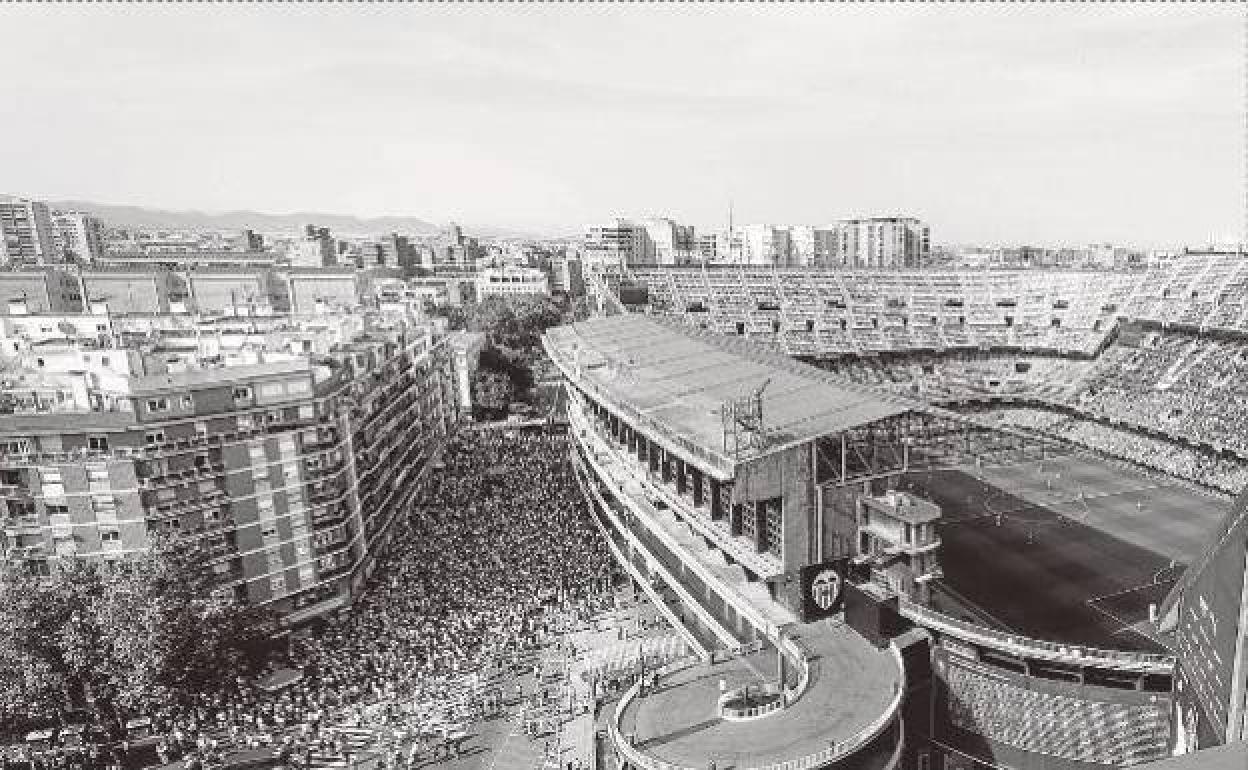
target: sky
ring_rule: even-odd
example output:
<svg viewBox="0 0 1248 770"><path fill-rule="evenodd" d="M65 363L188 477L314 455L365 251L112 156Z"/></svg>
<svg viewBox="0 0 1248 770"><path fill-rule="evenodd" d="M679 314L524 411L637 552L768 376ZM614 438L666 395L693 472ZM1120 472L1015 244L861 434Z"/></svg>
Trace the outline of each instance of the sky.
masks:
<svg viewBox="0 0 1248 770"><path fill-rule="evenodd" d="M1242 8L1164 4L600 5L283 5L1 5L0 193L195 210L319 211L362 216L399 215L563 234L613 216L668 216L703 229L725 227L730 200L737 222L820 224L851 216L905 214L927 220L936 242L1071 244L1106 241L1156 247L1242 239L1245 223L1246 27Z"/></svg>

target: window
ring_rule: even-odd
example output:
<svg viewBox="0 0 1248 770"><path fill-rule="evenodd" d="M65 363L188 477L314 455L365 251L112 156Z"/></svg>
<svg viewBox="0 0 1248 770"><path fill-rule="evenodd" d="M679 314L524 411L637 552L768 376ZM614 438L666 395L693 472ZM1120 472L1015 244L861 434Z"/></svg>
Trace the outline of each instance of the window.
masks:
<svg viewBox="0 0 1248 770"><path fill-rule="evenodd" d="M180 400L180 404L183 409L189 409L193 407L193 397L190 395L183 395Z"/></svg>
<svg viewBox="0 0 1248 770"><path fill-rule="evenodd" d="M98 512L109 512L115 515L117 501L112 495L92 495L91 500L92 511Z"/></svg>
<svg viewBox="0 0 1248 770"><path fill-rule="evenodd" d="M260 392L259 390L261 398L269 399L281 396L284 391L283 383L267 383L260 386Z"/></svg>
<svg viewBox="0 0 1248 770"><path fill-rule="evenodd" d="M102 544L120 544L121 537L119 531L115 530L100 530L100 537Z"/></svg>
<svg viewBox="0 0 1248 770"><path fill-rule="evenodd" d="M233 388L233 398L236 400L247 400L251 398L252 394L251 388L248 386L241 386Z"/></svg>
<svg viewBox="0 0 1248 770"><path fill-rule="evenodd" d="M109 447L108 438L105 436L89 436L87 442L89 450L102 451L107 451Z"/></svg>
<svg viewBox="0 0 1248 770"><path fill-rule="evenodd" d="M160 398L156 399L149 399L147 402L147 408L149 412L154 412L167 411L169 407L168 399L164 398Z"/></svg>
<svg viewBox="0 0 1248 770"><path fill-rule="evenodd" d="M206 423L202 422L196 422L194 425L196 435L202 437L206 437L208 433L208 427Z"/></svg>
<svg viewBox="0 0 1248 770"><path fill-rule="evenodd" d="M163 443L165 440L165 435L164 431L153 431L155 432L150 432L145 435L145 442L150 445Z"/></svg>
<svg viewBox="0 0 1248 770"><path fill-rule="evenodd" d="M278 531L275 522L272 521L263 525L262 524L261 532L262 538L269 539L278 537Z"/></svg>
<svg viewBox="0 0 1248 770"><path fill-rule="evenodd" d="M239 431L251 431L254 427L254 421L250 415L241 415L236 418L236 426Z"/></svg>

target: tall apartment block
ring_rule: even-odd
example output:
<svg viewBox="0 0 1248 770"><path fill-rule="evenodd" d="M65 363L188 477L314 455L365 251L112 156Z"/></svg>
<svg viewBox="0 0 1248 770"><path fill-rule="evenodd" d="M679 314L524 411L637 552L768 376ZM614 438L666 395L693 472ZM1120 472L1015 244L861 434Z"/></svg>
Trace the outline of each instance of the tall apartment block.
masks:
<svg viewBox="0 0 1248 770"><path fill-rule="evenodd" d="M67 261L73 260L92 264L104 256L104 236L105 228L103 222L90 214L79 212L57 212L52 213L51 220L54 242L60 258Z"/></svg>
<svg viewBox="0 0 1248 770"><path fill-rule="evenodd" d="M74 363L53 374L39 367L54 360L39 348L39 364L24 368L20 381L5 382L9 398L0 415L0 517L5 554L46 575L66 556L115 561L148 547L155 532L200 539L209 551L219 591L276 611L289 624L344 606L363 583L457 417L453 355L444 332L407 320L370 323L350 341L319 346L328 353L298 353L318 348L288 322L275 319L264 360L246 365L162 364L168 358L113 347L108 338L70 342Z"/></svg>
<svg viewBox="0 0 1248 770"><path fill-rule="evenodd" d="M873 217L871 218L842 220L834 225L833 252L827 256L832 265L856 268L912 268L925 266L930 256L930 230L927 225L912 217Z"/></svg>
<svg viewBox="0 0 1248 770"><path fill-rule="evenodd" d="M52 262L57 255L50 211L45 203L0 194L0 264L46 264Z"/></svg>

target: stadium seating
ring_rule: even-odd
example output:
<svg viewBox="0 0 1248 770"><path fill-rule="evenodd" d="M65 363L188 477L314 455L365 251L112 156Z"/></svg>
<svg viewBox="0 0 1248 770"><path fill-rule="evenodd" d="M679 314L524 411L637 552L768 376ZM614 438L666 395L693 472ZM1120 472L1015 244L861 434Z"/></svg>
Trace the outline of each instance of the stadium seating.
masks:
<svg viewBox="0 0 1248 770"><path fill-rule="evenodd" d="M830 271L818 269L727 266L704 268L634 268L632 277L650 286L650 312L677 316L708 331L751 338L793 355L817 359L822 366L864 384L940 403L1010 399L1054 407L1072 415L1052 428L1062 437L1229 492L1238 492L1248 477L1248 408L1248 261L1236 255L1187 255L1144 271Z"/></svg>
<svg viewBox="0 0 1248 770"><path fill-rule="evenodd" d="M1011 683L1006 679L951 665L946 668L945 683L948 690L949 715L952 726L1022 750L1069 760L1124 767L1155 760L1165 756L1169 740L1170 722L1165 704L1131 704L1088 699L1039 691Z"/></svg>

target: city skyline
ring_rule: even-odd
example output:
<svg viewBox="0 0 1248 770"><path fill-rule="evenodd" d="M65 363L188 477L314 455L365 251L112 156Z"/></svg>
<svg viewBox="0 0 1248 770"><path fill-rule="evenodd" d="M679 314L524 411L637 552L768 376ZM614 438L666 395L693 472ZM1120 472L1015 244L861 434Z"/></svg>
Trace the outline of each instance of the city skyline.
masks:
<svg viewBox="0 0 1248 770"><path fill-rule="evenodd" d="M628 8L464 8L448 14L415 7L383 8L349 16L323 8L165 9L63 9L17 7L2 12L13 35L0 60L31 74L0 85L11 139L0 153L8 192L43 200L76 199L177 210L325 211L367 217L398 215L567 236L609 216L670 216L708 233L724 229L730 200L738 222L816 223L863 215L912 215L932 223L936 242L1053 243L1114 242L1157 247L1243 239L1243 17L1221 8L732 8L677 7L644 13Z"/></svg>

